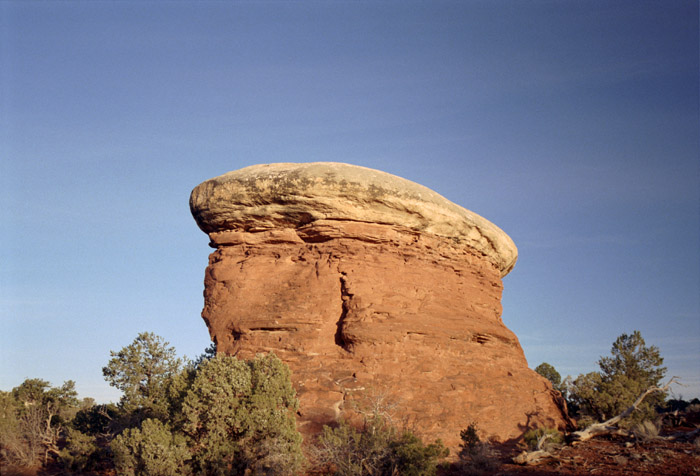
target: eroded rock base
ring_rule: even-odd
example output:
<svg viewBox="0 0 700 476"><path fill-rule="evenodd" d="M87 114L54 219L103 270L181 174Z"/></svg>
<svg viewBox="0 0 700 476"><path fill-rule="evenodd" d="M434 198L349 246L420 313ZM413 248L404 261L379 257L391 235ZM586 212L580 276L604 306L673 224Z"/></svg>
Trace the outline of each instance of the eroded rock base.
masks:
<svg viewBox="0 0 700 476"><path fill-rule="evenodd" d="M564 419L547 381L529 369L516 336L501 323L501 272L489 261L444 238L394 226L337 220L320 220L299 228L280 228L255 232L229 231L209 233L216 251L212 253L206 273L204 318L220 352L248 358L262 352L274 352L289 365L300 400L299 429L307 435L318 432L322 426L353 415L356 405L365 405L379 397L395 405L394 421L409 426L426 439L440 438L450 447L457 448L460 431L476 421L485 434L503 440L520 437L529 426L563 426Z"/></svg>

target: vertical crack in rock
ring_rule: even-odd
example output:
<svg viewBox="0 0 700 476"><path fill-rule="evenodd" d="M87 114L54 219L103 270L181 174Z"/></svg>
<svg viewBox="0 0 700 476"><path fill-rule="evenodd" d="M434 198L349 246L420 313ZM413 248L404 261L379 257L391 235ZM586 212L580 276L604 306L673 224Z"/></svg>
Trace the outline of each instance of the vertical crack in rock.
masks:
<svg viewBox="0 0 700 476"><path fill-rule="evenodd" d="M347 351L349 351L350 342L344 337L343 329L348 312L350 303L349 304L350 299L353 295L347 290L346 274L341 272L340 281L340 285L342 312L336 324L335 344Z"/></svg>
<svg viewBox="0 0 700 476"><path fill-rule="evenodd" d="M227 352L231 355L236 356L240 350L241 344L241 337L243 336L243 332L239 329L231 325L228 329L228 345L229 351Z"/></svg>

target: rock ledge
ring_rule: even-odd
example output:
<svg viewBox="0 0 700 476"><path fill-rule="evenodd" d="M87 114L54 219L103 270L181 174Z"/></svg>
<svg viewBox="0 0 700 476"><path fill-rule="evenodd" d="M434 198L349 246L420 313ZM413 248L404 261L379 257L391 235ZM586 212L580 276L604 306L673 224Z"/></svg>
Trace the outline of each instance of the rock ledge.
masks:
<svg viewBox="0 0 700 476"><path fill-rule="evenodd" d="M329 222L335 220L389 225L448 238L485 256L505 276L513 267L517 259L517 248L508 235L495 225L482 217L451 202L428 188L405 179L383 172L363 167L333 162L282 163L251 166L207 180L193 190L190 199L191 211L200 228L210 235L229 231L252 232L283 228L299 229L319 221Z"/></svg>

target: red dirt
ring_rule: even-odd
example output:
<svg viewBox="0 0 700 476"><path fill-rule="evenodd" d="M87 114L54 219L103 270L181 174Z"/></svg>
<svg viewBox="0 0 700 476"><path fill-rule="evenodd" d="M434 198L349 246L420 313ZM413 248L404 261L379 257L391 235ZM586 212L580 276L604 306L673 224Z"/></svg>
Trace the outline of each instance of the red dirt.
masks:
<svg viewBox="0 0 700 476"><path fill-rule="evenodd" d="M591 474L605 476L661 476L700 475L700 443L658 440L635 444L626 439L619 437L601 438L562 448L557 454L559 460L553 460L534 466L522 466L511 463L504 463L495 474L536 476L545 475L572 475ZM513 451L511 457L518 452Z"/></svg>

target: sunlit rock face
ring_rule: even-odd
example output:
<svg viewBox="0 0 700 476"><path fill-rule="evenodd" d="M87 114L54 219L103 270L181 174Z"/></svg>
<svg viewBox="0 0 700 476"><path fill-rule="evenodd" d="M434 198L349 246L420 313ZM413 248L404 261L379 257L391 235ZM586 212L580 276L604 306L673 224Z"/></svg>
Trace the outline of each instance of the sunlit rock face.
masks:
<svg viewBox="0 0 700 476"><path fill-rule="evenodd" d="M393 420L410 425L424 438L440 438L451 447L457 447L460 431L476 421L484 434L502 440L520 437L528 426L562 426L566 419L548 382L529 368L516 336L501 322L502 277L514 267L518 251L510 238L495 225L418 184L376 170L336 163L255 165L205 181L193 190L189 205L200 228L208 234L213 251L206 272L203 317L220 352L247 358L271 350L290 366L300 401L299 427L307 436L342 417L352 419L356 408L379 396L395 405Z"/></svg>

